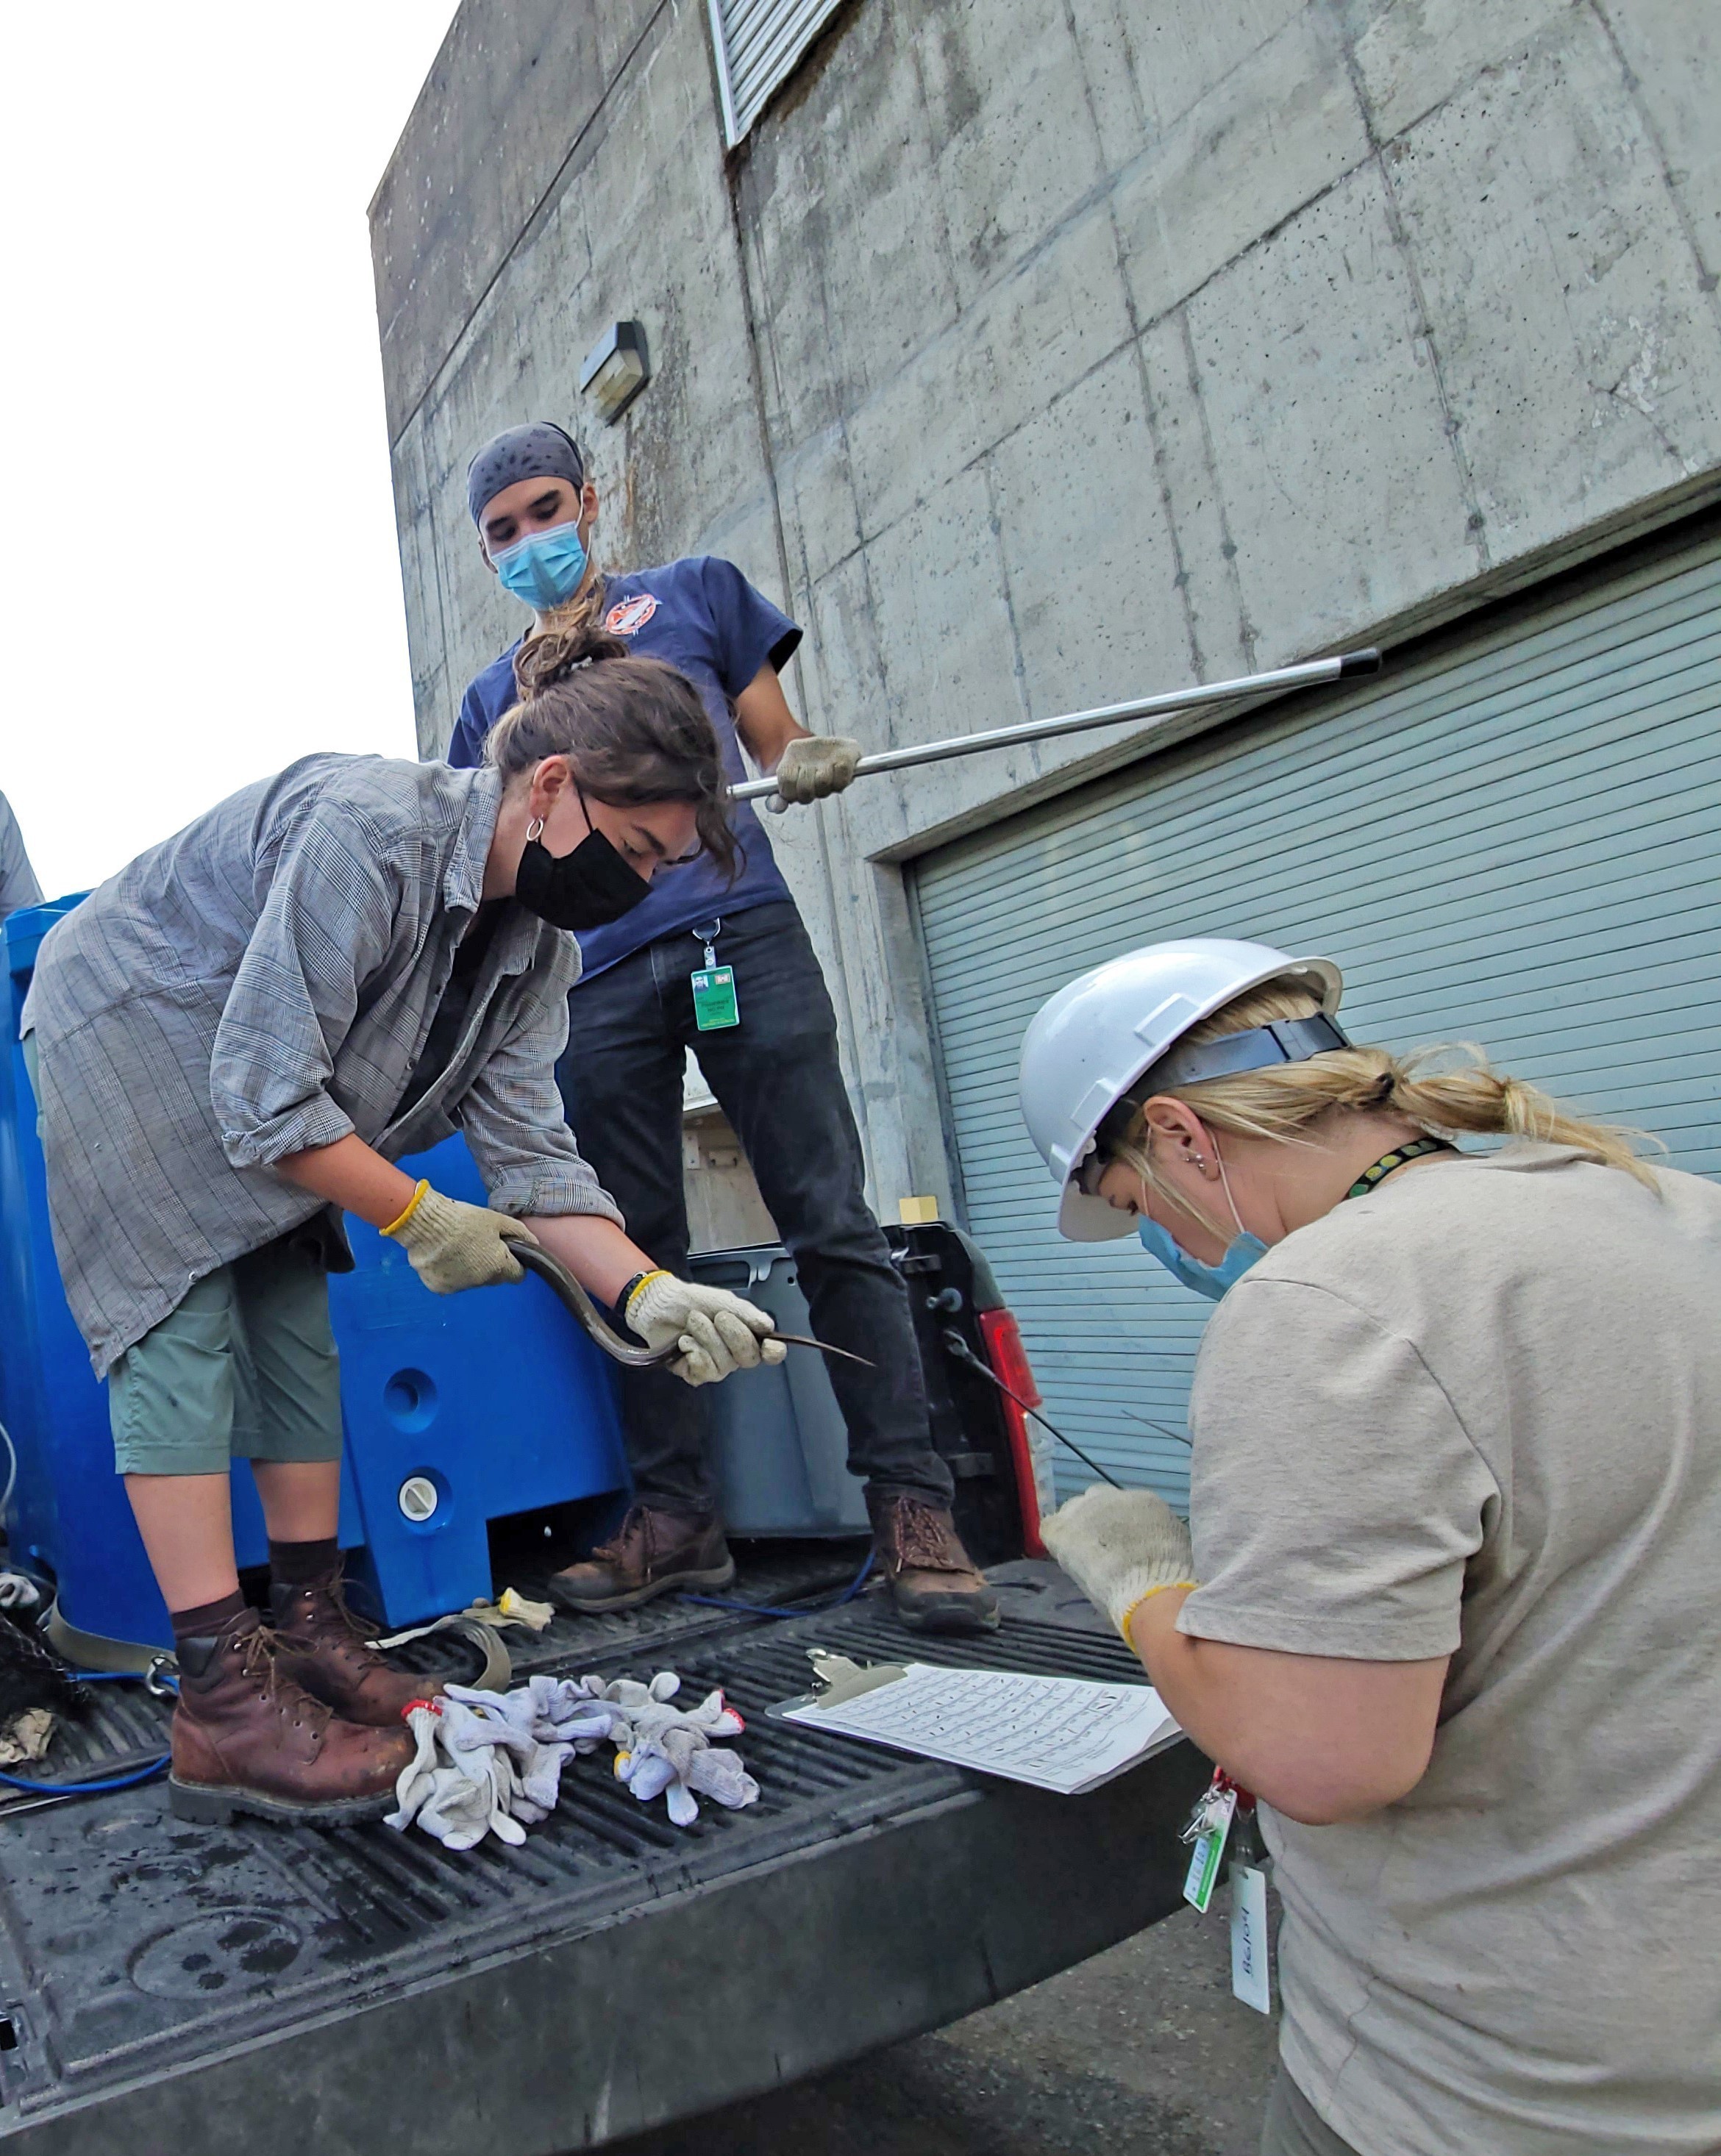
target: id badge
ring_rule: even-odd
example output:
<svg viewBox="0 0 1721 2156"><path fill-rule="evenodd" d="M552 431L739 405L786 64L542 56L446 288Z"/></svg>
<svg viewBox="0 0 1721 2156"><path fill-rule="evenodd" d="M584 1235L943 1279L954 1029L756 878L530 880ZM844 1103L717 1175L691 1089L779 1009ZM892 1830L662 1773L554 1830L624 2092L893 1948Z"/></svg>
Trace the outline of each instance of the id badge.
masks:
<svg viewBox="0 0 1721 2156"><path fill-rule="evenodd" d="M738 1026L739 1018L732 968L727 966L695 971L691 978L696 1028L701 1032Z"/></svg>
<svg viewBox="0 0 1721 2156"><path fill-rule="evenodd" d="M1215 1788L1199 1804L1188 1835L1192 1843L1191 1856L1183 1889L1184 1899L1201 1913L1207 1912L1220 1877L1225 1845L1237 1804L1236 1788Z"/></svg>
<svg viewBox="0 0 1721 2156"><path fill-rule="evenodd" d="M694 937L704 945L704 966L691 973L691 983L696 1030L702 1032L738 1027L739 1014L732 968L717 964L713 943L722 927L721 919L709 927L693 930Z"/></svg>

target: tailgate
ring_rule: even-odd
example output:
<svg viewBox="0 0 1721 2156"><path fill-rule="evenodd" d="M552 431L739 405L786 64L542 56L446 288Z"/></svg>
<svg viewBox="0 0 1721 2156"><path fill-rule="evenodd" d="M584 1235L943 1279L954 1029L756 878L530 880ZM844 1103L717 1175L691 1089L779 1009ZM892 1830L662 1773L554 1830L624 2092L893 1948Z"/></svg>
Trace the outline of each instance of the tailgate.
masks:
<svg viewBox="0 0 1721 2156"><path fill-rule="evenodd" d="M872 1598L776 1625L681 1605L623 1620L560 1621L521 1666L640 1675L674 1666L696 1692L721 1684L750 1724L737 1747L762 1786L761 1803L738 1815L708 1807L686 1832L631 1798L596 1757L568 1768L558 1810L516 1851L491 1841L464 1856L379 1825L323 1834L254 1824L217 1832L175 1823L159 1784L0 1819L0 2142L55 2156L362 2156L408 2144L417 2156L467 2156L481 2146L532 2156L588 2147L753 2093L966 2014L1102 1948L1177 1907L1184 1863L1177 1831L1209 1770L1185 1743L1087 1797L1065 1799L765 1719L766 1707L807 1686L806 1648L1142 1681L1140 1669L1054 1568L1026 1561L998 1570L1004 1627L984 1640L912 1641Z"/></svg>

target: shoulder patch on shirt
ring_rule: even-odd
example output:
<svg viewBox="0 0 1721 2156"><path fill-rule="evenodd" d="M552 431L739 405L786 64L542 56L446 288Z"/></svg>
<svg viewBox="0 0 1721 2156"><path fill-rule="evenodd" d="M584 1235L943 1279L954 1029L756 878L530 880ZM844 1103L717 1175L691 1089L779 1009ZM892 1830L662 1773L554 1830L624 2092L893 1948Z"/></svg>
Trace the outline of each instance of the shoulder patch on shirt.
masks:
<svg viewBox="0 0 1721 2156"><path fill-rule="evenodd" d="M657 609L658 603L655 596L643 593L618 603L606 614L604 626L613 634L632 636L651 619Z"/></svg>

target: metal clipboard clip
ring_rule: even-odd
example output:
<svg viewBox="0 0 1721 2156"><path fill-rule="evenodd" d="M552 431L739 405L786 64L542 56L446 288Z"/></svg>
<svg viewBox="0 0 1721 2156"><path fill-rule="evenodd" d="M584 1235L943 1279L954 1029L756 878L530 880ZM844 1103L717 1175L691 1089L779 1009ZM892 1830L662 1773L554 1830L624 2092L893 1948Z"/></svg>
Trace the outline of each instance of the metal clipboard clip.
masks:
<svg viewBox="0 0 1721 2156"><path fill-rule="evenodd" d="M902 1679L907 1674L904 1666L887 1664L862 1665L845 1656L818 1648L807 1649L815 1681L814 1689L768 1707L768 1717L780 1718L801 1709L840 1707L866 1693Z"/></svg>

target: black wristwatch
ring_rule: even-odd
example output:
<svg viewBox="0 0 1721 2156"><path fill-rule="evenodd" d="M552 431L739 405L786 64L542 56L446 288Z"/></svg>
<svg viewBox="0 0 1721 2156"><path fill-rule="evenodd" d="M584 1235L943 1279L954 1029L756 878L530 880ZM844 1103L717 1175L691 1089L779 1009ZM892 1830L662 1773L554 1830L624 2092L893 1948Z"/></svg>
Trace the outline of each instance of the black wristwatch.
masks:
<svg viewBox="0 0 1721 2156"><path fill-rule="evenodd" d="M615 1329L624 1333L631 1330L626 1317L627 1306L641 1285L660 1269L654 1268L637 1273L626 1282L612 1306L611 1316Z"/></svg>

